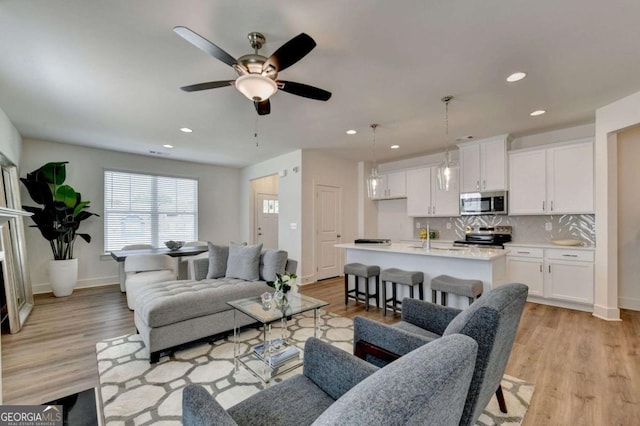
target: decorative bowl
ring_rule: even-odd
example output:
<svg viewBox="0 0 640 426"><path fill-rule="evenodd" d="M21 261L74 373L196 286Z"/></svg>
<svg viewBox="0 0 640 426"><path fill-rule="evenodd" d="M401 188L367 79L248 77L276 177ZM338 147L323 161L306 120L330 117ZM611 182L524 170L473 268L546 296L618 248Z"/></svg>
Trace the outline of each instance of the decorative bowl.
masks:
<svg viewBox="0 0 640 426"><path fill-rule="evenodd" d="M182 241L175 241L171 240L165 242L166 247L173 251L173 250L177 250L181 248L184 244L186 242Z"/></svg>

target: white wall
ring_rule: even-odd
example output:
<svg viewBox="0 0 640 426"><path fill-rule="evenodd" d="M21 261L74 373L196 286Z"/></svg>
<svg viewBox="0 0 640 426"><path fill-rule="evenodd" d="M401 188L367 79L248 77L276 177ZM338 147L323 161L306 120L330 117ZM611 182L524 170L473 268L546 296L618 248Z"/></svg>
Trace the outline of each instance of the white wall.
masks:
<svg viewBox="0 0 640 426"><path fill-rule="evenodd" d="M358 232L358 200L355 195L358 191L358 167L357 162L328 155L316 150L304 150L302 154L302 246L301 283L315 282L316 261L315 252L315 216L316 200L315 193L316 185L325 185L341 188L341 242L351 242L355 239Z"/></svg>
<svg viewBox="0 0 640 426"><path fill-rule="evenodd" d="M22 143L21 136L11 122L2 109L0 109L0 152L12 162L16 165L20 164L21 149Z"/></svg>
<svg viewBox="0 0 640 426"><path fill-rule="evenodd" d="M618 228L617 151L618 147L617 138L617 132L631 127L640 123L640 92L638 92L596 110L595 155L595 166L596 236L595 273L594 316L609 320L620 320L620 315L618 304Z"/></svg>
<svg viewBox="0 0 640 426"><path fill-rule="evenodd" d="M528 148L542 145L568 141L576 139L580 139L594 136L595 132L595 123L588 124L541 133L521 137L513 139L510 144L510 149L515 149Z"/></svg>
<svg viewBox="0 0 640 426"><path fill-rule="evenodd" d="M280 177L278 185L279 210L278 225L278 240L280 248L288 251L289 257L300 262L302 258L301 237L302 209L302 172L301 168L302 160L302 150L297 150L257 164L246 167L241 170L241 183L239 192L240 198L239 203L240 233L242 241L251 241L251 226L253 206L251 180L275 174L286 170L286 176Z"/></svg>
<svg viewBox="0 0 640 426"><path fill-rule="evenodd" d="M198 238L221 244L240 239L240 222L239 217L240 169L150 157L44 141L25 139L23 145L21 168L21 176L51 161L69 161L67 168L67 182L82 194L83 198L92 202L90 211L102 215L85 220L79 229L92 236L92 242L88 244L80 239L76 242L74 255L79 259L79 288L118 282L118 270L116 262L109 257L103 256L104 245L102 216L104 203L103 172L104 168L191 177L199 179L199 211ZM36 228L27 228L26 232L30 271L34 292L50 291L47 275L47 264L52 257L50 247ZM26 190L22 188L21 196L23 204L33 204Z"/></svg>
<svg viewBox="0 0 640 426"><path fill-rule="evenodd" d="M620 307L629 309L640 310L640 283L638 279L640 275L640 220L640 199L638 192L638 182L640 182L640 136L640 125L631 129L618 133L618 248L618 273L619 283L618 287L619 293L618 298Z"/></svg>

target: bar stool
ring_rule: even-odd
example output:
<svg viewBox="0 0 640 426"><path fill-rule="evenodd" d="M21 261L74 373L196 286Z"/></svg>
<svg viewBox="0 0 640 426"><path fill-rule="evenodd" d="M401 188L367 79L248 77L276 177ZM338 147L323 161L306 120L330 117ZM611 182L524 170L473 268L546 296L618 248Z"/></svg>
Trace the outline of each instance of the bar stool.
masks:
<svg viewBox="0 0 640 426"><path fill-rule="evenodd" d="M483 288L483 284L481 280L465 279L461 279L445 275L440 275L435 277L431 280L432 298L432 303L437 303L437 291L441 291L441 303L443 306L447 306L447 292L461 296L466 296L469 300L469 304L482 295Z"/></svg>
<svg viewBox="0 0 640 426"><path fill-rule="evenodd" d="M357 301L364 301L367 312L369 309L369 300L375 297L376 307L379 307L379 291L380 267L373 265L366 265L359 263L349 263L344 266L345 300L345 305L348 305L349 297ZM353 289L349 289L348 283L349 281L349 275L353 275L355 279L355 284ZM369 292L370 278L374 277L375 290L374 294ZM365 291L359 291L359 278L364 278L365 282Z"/></svg>
<svg viewBox="0 0 640 426"><path fill-rule="evenodd" d="M402 302L397 300L397 284L405 285L409 287L410 297L414 299L414 286L418 286L420 300L424 300L424 290L423 288L424 276L423 272L417 271L407 271L395 268L388 268L390 269L385 269L381 272L382 290L384 309L384 317L387 313L387 308L393 309L394 313L397 311L397 305L402 305ZM391 283L392 289L392 297L387 299L386 290L386 286L387 282Z"/></svg>

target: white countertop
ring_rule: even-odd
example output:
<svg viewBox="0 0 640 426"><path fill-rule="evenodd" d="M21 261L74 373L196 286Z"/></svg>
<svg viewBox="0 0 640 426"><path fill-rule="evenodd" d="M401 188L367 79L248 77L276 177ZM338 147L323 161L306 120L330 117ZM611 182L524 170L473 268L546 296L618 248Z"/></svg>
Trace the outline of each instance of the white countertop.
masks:
<svg viewBox="0 0 640 426"><path fill-rule="evenodd" d="M545 243L535 242L531 243L527 242L511 242L509 243L505 243L504 245L507 250L512 247L525 247L536 248L559 249L583 250L594 251L595 249L595 245L571 246L552 244L551 242Z"/></svg>
<svg viewBox="0 0 640 426"><path fill-rule="evenodd" d="M338 244L334 246L338 248L364 250L383 252L417 255L439 257L456 258L488 261L502 257L507 254L507 250L497 249L476 248L448 247L445 245L441 245L441 241L434 241L430 250L423 249L419 244L412 243L404 244L394 243L388 246L380 245L356 244L352 243Z"/></svg>

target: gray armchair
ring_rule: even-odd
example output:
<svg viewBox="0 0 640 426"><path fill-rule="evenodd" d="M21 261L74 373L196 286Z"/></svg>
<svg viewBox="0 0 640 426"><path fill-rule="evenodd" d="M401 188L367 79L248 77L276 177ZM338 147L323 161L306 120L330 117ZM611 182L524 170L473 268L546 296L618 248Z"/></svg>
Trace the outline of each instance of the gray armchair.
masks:
<svg viewBox="0 0 640 426"><path fill-rule="evenodd" d="M275 426L280 425L363 425L380 424L382 418L385 425L457 425L461 416L476 358L477 344L468 336L452 335L423 346L390 365L380 369L342 350L311 337L305 345L303 374L295 376L257 393L225 411L201 385L188 385L183 392L183 422L184 426L229 425Z"/></svg>
<svg viewBox="0 0 640 426"><path fill-rule="evenodd" d="M488 403L493 394L497 396L501 411L507 412L506 406L500 385L513 344L528 292L528 287L523 284L507 284L491 290L475 301L464 311L410 298L404 299L401 322L390 326L360 317L354 318L354 350L356 355L377 366L383 366L425 344L451 334L458 333L469 336L478 343L478 354L473 376L460 425L473 425Z"/></svg>

